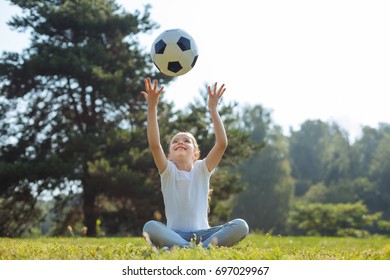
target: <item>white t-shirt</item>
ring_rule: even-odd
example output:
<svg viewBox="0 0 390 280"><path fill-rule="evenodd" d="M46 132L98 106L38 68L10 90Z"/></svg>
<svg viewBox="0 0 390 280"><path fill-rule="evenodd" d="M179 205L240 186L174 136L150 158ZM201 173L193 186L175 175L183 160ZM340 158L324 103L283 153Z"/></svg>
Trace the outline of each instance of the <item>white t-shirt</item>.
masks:
<svg viewBox="0 0 390 280"><path fill-rule="evenodd" d="M208 219L208 201L209 183L212 172L208 171L205 160L196 160L190 172L177 169L176 165L172 161L168 161L168 165L161 175L161 185L165 208L165 212L167 219L167 227L171 229L186 231L192 231L209 228Z"/></svg>

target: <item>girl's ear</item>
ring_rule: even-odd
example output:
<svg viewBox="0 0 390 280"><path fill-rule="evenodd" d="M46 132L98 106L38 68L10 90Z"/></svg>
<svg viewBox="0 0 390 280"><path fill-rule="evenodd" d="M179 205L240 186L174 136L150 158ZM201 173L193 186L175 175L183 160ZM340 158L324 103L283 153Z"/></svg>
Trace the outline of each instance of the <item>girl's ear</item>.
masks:
<svg viewBox="0 0 390 280"><path fill-rule="evenodd" d="M194 155L194 160L198 160L200 156L200 152L198 151L196 151Z"/></svg>

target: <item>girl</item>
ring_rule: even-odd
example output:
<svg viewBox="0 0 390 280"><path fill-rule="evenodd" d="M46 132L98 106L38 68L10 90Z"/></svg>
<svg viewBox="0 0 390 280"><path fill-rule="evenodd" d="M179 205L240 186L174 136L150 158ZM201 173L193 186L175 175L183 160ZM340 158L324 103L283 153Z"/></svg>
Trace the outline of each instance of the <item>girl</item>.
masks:
<svg viewBox="0 0 390 280"><path fill-rule="evenodd" d="M143 229L145 239L157 247L166 247L170 248L174 246L185 247L191 247L191 242L199 243L206 248L211 244L218 246L232 246L242 240L248 234L249 230L247 223L241 219L236 219L220 226L210 227L208 223L208 198L210 178L221 159L227 147L228 142L224 126L217 109L220 99L226 90L224 84L218 88L215 82L213 89L208 86L208 105L215 133L215 144L204 160L199 160L200 154L197 142L193 135L187 132L178 133L170 141L168 157L165 155L161 145L157 117L157 108L159 97L165 87L158 88L157 79L152 83L149 77L144 80L146 90L141 92L148 104L147 127L147 135L150 149L161 178L161 186L164 202L167 225L157 221L150 221L146 223Z"/></svg>

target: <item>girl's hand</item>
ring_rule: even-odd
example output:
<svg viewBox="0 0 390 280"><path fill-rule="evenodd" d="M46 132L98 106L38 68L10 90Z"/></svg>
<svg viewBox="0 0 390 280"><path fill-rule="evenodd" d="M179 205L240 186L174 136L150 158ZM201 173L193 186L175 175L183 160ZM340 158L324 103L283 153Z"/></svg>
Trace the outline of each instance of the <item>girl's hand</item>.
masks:
<svg viewBox="0 0 390 280"><path fill-rule="evenodd" d="M141 93L145 98L145 99L148 103L148 105L153 106L157 106L159 96L162 92L164 88L164 86L162 86L159 90L158 87L158 81L156 80L153 81L153 86L150 78L146 78L145 80L144 78L145 87L145 91L141 91Z"/></svg>
<svg viewBox="0 0 390 280"><path fill-rule="evenodd" d="M210 86L208 86L208 96L209 94L208 102L208 106L211 110L211 108L216 108L219 104L219 102L223 95L226 89L224 84L222 84L217 90L217 83L215 83L213 88L212 90Z"/></svg>

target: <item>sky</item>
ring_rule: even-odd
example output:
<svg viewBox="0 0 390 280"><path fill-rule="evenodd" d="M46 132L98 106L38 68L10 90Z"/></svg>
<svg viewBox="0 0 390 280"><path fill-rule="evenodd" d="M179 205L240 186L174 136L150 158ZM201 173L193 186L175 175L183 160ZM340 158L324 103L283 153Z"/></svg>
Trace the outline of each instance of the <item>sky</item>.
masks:
<svg viewBox="0 0 390 280"><path fill-rule="evenodd" d="M205 85L216 82L225 84L227 89L223 97L226 102L236 101L243 105L260 105L272 111L272 118L274 123L281 126L286 136L290 129L298 130L301 124L307 120L321 120L327 122L336 122L349 133L352 142L360 136L362 126L377 127L379 123L390 123L390 1L384 0L244 0L237 1L217 0L181 1L177 0L116 0L129 13L137 9L143 11L144 5L151 4L151 19L161 26L154 32L140 36L141 44L149 51L153 41L162 31L173 28L181 28L190 34L196 42L199 49L199 58L194 68L186 74L179 77L164 90L164 96L178 108L183 108L196 98ZM29 45L28 34L12 31L5 23L19 11L17 7L9 5L8 1L0 0L0 31L3 38L0 42L0 51L20 51Z"/></svg>

